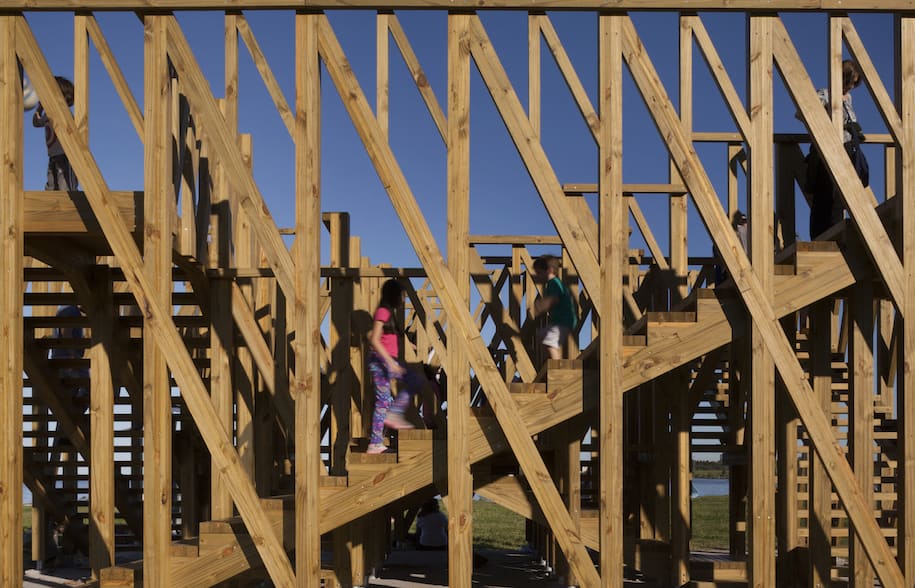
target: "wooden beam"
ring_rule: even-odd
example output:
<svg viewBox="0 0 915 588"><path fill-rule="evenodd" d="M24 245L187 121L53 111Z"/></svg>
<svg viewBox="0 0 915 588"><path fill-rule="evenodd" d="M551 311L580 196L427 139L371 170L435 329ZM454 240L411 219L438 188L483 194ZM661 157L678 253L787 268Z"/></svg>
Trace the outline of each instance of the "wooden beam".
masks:
<svg viewBox="0 0 915 588"><path fill-rule="evenodd" d="M210 281L209 335L210 343L209 355L210 361L210 398L218 419L217 423L225 431L229 438L233 438L234 420L233 383L232 362L234 355L234 326L232 316L232 281L226 278L218 278ZM218 474L216 463L217 457L211 456L211 471L215 473L210 478L210 496L211 518L215 520L222 520L233 516L234 512L232 501L224 478ZM214 249L228 249L228 245L220 245L231 238L225 230L227 222L217 220L211 228L213 237L211 245ZM218 186L214 192L214 202L226 204L224 200L215 197L223 188ZM220 263L229 266L228 261Z"/></svg>
<svg viewBox="0 0 915 588"><path fill-rule="evenodd" d="M610 588L623 586L623 412L622 371L610 367L620 365L622 356L622 296L620 286L623 280L624 256L627 251L628 236L626 229L628 217L622 192L622 130L620 125L605 124L601 127L598 144L599 152L600 293L600 302L591 296L600 318L600 365L604 367L600 383L599 422L598 426L600 518L599 527L601 585ZM599 18L599 109L601 121L622 121L622 29L624 16L601 14Z"/></svg>
<svg viewBox="0 0 915 588"><path fill-rule="evenodd" d="M329 9L351 9L382 10L391 8L390 0L8 0L4 7L4 12L24 10L73 10L77 9L98 10L192 10L300 9L320 10ZM530 0L478 0L456 3L452 0L401 0L397 5L398 9L444 9L503 10L507 9L528 10L598 10L607 8L606 0L546 0L541 3L534 3ZM871 11L878 9L884 11L906 11L915 8L913 0L806 0L801 4L796 0L772 0L765 5L771 11L820 10ZM759 9L758 0L692 0L689 5L692 10L707 10L734 12ZM676 11L683 7L681 0L653 0L649 5L643 0L618 0L612 6L618 10L647 10Z"/></svg>
<svg viewBox="0 0 915 588"><path fill-rule="evenodd" d="M74 87L74 120L77 130L85 135L88 142L89 108L89 60L87 24L87 14L77 12L74 16L74 73L73 77Z"/></svg>
<svg viewBox="0 0 915 588"><path fill-rule="evenodd" d="M849 388L848 441L851 460L859 486L869 504L873 504L874 472L874 427L875 423L874 362L873 344L874 338L874 294L872 280L860 280L850 291L848 316L850 331L848 355ZM856 534L851 539L849 557L850 578L852 586L874 586L873 571L867 560L860 538ZM860 245L849 243L861 254Z"/></svg>
<svg viewBox="0 0 915 588"><path fill-rule="evenodd" d="M908 49L915 40L915 18L908 16L896 16L895 48L900 60L896 75L897 98L902 110L901 116L905 147L899 151L897 198L902 197L901 233L905 274L905 310L909 318L915 316L915 56ZM908 585L915 581L915 401L910 397L915 389L915 366L912 361L915 351L915 320L902 318L901 331L902 341L897 344L900 355L897 364L900 368L896 391L899 426L899 443L897 475L902 483L897 482L899 525L899 557Z"/></svg>
<svg viewBox="0 0 915 588"><path fill-rule="evenodd" d="M170 77L167 59L166 23L161 16L149 16L144 19L144 102L145 106L144 209L144 249L143 270L151 287L150 294L161 306L171 306L171 233L169 229L169 205L175 201L171 189ZM165 588L171 584L169 568L172 514L172 416L168 366L155 340L149 336L148 319L144 318L143 359L144 450L143 469L143 507L144 529L143 538L144 586Z"/></svg>
<svg viewBox="0 0 915 588"><path fill-rule="evenodd" d="M542 14L528 13L528 118L535 135L539 137L541 132L542 101L541 88L542 71L541 66L541 22L544 18Z"/></svg>
<svg viewBox="0 0 915 588"><path fill-rule="evenodd" d="M80 192L46 191L25 191L23 203L23 233L101 233L101 229L94 217L90 206L84 194ZM111 193L110 205L120 216L122 221L131 232L135 231L138 223L142 224L142 192L119 191Z"/></svg>
<svg viewBox="0 0 915 588"><path fill-rule="evenodd" d="M774 300L773 209L773 195L774 191L772 138L773 134L773 111L772 22L776 17L769 15L751 15L749 29L750 62L749 153L750 170L748 198L750 211L749 242L753 269L760 281L760 295L769 300ZM750 584L758 586L775 585L775 503L775 366L759 329L750 325L751 360L750 415L750 473L748 523Z"/></svg>
<svg viewBox="0 0 915 588"><path fill-rule="evenodd" d="M0 585L8 586L21 585L23 576L22 515L22 481L23 471L22 428L22 356L23 320L22 297L24 289L23 278L23 148L23 115L22 94L16 52L17 36L15 16L0 16L0 86L0 161L5 162L0 169L0 285L0 391L0 421L6 425L0 428L0 480L4 480L0 487Z"/></svg>
<svg viewBox="0 0 915 588"><path fill-rule="evenodd" d="M330 445L330 475L346 475L346 461L352 436L351 426L351 402L353 379L349 363L351 346L353 342L351 320L353 309L353 280L342 278L329 278L331 305L328 343L331 351L331 369L328 373L328 382L331 387L331 403L332 417L329 441ZM348 213L324 213L322 217L330 233L330 265L340 267L349 264L350 218Z"/></svg>
<svg viewBox="0 0 915 588"><path fill-rule="evenodd" d="M831 504L832 486L827 476L821 459L808 451L807 465L808 471L807 520L809 559L809 566L807 570L799 570L800 574L805 574L808 579L807 586L828 586L831 582L832 555L831 550L831 533L832 529ZM832 331L832 300L827 298L813 305L809 314L811 336L809 340L810 368L812 386L815 397L814 401L823 413L831 420L832 379L830 335Z"/></svg>
<svg viewBox="0 0 915 588"><path fill-rule="evenodd" d="M230 481L230 488L240 513L274 582L286 586L293 585L293 574L284 550L270 528L253 487L238 462L237 455L225 431L215 425L216 416L205 387L170 314L171 306L164 306L154 295L153 286L145 274L140 254L132 237L107 203L110 191L87 145L75 130L72 118L28 23L21 17L16 17L16 36L17 52L37 91L44 98L43 103L72 165L83 183L92 208L124 272L127 283L144 314L150 338L158 343L205 442L211 452L220 455L219 468Z"/></svg>
<svg viewBox="0 0 915 588"><path fill-rule="evenodd" d="M466 309L470 302L470 250L467 241L470 223L470 73L471 15L457 13L448 15L448 96L447 171L448 193L447 226L448 267L458 286L457 294ZM469 588L472 584L473 566L473 478L471 472L466 423L470 417L471 388L467 353L459 346L449 345L446 368L449 375L447 439L449 533L448 537L449 573L449 586Z"/></svg>
<svg viewBox="0 0 915 588"><path fill-rule="evenodd" d="M654 119L710 233L765 344L771 354L817 452L822 456L840 499L844 502L850 518L857 527L867 548L869 557L884 585L903 586L902 575L854 479L853 473L845 458L843 449L833 435L828 420L812 403L812 392L794 352L778 323L772 304L763 293L762 286L728 220L712 185L691 143L682 130L675 110L628 17L624 22L624 55L637 86L642 94ZM776 54L781 41L776 34L775 50Z"/></svg>
<svg viewBox="0 0 915 588"><path fill-rule="evenodd" d="M376 14L376 117L385 137L389 137L390 125L390 48L389 25L394 16L386 11Z"/></svg>
<svg viewBox="0 0 915 588"><path fill-rule="evenodd" d="M691 424L693 413L693 407L689 390L689 366L676 369L666 375L663 381L666 395L671 406L671 506L672 510L671 523L671 585L677 587L688 586L690 579L690 539L692 522L691 509Z"/></svg>
<svg viewBox="0 0 915 588"><path fill-rule="evenodd" d="M115 564L115 475L113 458L114 452L114 403L115 391L112 373L111 357L115 348L114 328L116 313L112 295L112 283L107 266L101 266L93 277L94 294L93 299L94 304L88 311L91 327L92 346L89 353L90 365L90 449L91 455L90 484L89 550L90 564L97 578L101 569Z"/></svg>
<svg viewBox="0 0 915 588"><path fill-rule="evenodd" d="M784 81L810 131L811 135L822 155L842 194L853 221L866 245L869 254L879 271L898 309L903 307L903 269L894 246L876 213L842 145L841 138L816 95L815 89L783 24L777 19L773 27L774 42L772 51Z"/></svg>
<svg viewBox="0 0 915 588"><path fill-rule="evenodd" d="M321 196L320 191L320 108L321 101L320 64L318 52L319 28L324 16L316 14L297 13L295 31L297 63L296 76L295 137L296 196L295 287L294 324L296 336L293 345L295 357L295 372L292 393L295 400L295 515L296 586L317 588L320 584L321 554L321 539L318 522L319 488L316 482L322 473L321 448L321 398L320 333L322 318L320 307Z"/></svg>
<svg viewBox="0 0 915 588"><path fill-rule="evenodd" d="M478 17L472 19L473 40L471 48L475 63L486 84L543 202L579 273L586 289L595 306L600 307L600 294L596 285L599 279L599 267L590 242L586 238L586 232L566 201L565 195L549 160L528 119L509 79Z"/></svg>
<svg viewBox="0 0 915 588"><path fill-rule="evenodd" d="M797 479L798 475L798 428L799 422L783 383L778 379L776 394L777 419L776 440L778 488L776 496L776 520L778 557L776 561L778 578L796 578L798 573L796 559L794 555L800 541L799 530ZM792 345L796 342L797 328L797 316L793 314L782 320L782 325Z"/></svg>
<svg viewBox="0 0 915 588"><path fill-rule="evenodd" d="M448 340L465 346L471 366L485 391L497 418L528 479L534 492L575 572L585 585L598 585L599 579L579 536L572 526L572 522L531 438L518 420L518 415L505 383L458 293L457 284L445 265L440 251L390 147L385 139L326 17L320 14L319 50L330 75L381 179L421 262L426 269L448 319L449 328L454 330Z"/></svg>

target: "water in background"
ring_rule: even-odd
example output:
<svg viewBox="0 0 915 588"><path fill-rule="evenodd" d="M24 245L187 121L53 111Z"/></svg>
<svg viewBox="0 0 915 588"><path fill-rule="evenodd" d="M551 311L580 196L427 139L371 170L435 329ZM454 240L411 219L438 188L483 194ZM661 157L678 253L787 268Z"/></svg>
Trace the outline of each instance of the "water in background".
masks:
<svg viewBox="0 0 915 588"><path fill-rule="evenodd" d="M729 494L729 479L697 478L692 479L692 485L695 491L697 497L708 496L720 496Z"/></svg>

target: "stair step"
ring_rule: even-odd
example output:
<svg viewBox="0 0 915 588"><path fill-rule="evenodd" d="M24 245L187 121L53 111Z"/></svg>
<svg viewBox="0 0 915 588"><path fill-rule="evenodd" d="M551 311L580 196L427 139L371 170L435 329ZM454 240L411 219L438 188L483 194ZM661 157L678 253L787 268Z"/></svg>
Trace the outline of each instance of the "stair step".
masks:
<svg viewBox="0 0 915 588"><path fill-rule="evenodd" d="M362 452L350 452L347 466L376 466L397 463L397 456L395 452L390 452L375 454L370 454Z"/></svg>
<svg viewBox="0 0 915 588"><path fill-rule="evenodd" d="M539 382L532 383L518 382L514 382L509 385L509 391L513 394L545 394L547 391L547 384Z"/></svg>
<svg viewBox="0 0 915 588"><path fill-rule="evenodd" d="M170 555L173 557L199 557L199 538L194 538L192 539L185 539L174 541L170 544Z"/></svg>

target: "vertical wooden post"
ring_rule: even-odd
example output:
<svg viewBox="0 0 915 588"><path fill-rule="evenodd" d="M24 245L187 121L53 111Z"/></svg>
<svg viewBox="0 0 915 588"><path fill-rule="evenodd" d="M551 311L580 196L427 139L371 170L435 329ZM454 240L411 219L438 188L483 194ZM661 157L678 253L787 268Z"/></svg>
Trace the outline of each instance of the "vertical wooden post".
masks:
<svg viewBox="0 0 915 588"><path fill-rule="evenodd" d="M144 19L145 122L144 193L144 271L161 308L169 308L171 303L171 251L170 208L174 203L171 187L172 146L169 120L170 82L167 54L166 17L146 15ZM144 317L143 361L144 431L144 586L165 588L170 585L169 570L169 548L171 537L172 470L171 465L172 416L168 367L148 324L148 319Z"/></svg>
<svg viewBox="0 0 915 588"><path fill-rule="evenodd" d="M74 17L74 123L78 132L88 141L89 93L89 43L87 21L90 17L87 13L77 12Z"/></svg>
<svg viewBox="0 0 915 588"><path fill-rule="evenodd" d="M210 284L210 395L220 423L230 439L234 439L234 390L233 377L234 325L232 315L232 284L229 278L223 275L212 280ZM232 222L230 199L229 174L224 167L229 163L215 157L215 153L211 153L211 170L215 170L211 200L211 213L209 261L211 268L227 269L231 266L232 252ZM211 495L210 500L212 520L222 520L233 516L234 510L228 486L216 466L217 457L211 456ZM219 105L225 117L230 103L219 99Z"/></svg>
<svg viewBox="0 0 915 588"><path fill-rule="evenodd" d="M454 13L448 15L448 151L447 155L448 205L448 265L465 305L470 304L469 248L468 239L470 216L470 154L470 15ZM468 357L460 345L448 346L447 371L449 375L449 404L447 430L448 485L449 505L449 586L469 588L472 577L473 488L466 431L467 421L470 415L470 378Z"/></svg>
<svg viewBox="0 0 915 588"><path fill-rule="evenodd" d="M351 338L350 319L353 307L353 277L330 278L331 316L328 342L331 349L331 363L333 367L328 373L332 402L330 445L330 473L334 475L346 475L346 461L351 435L350 422L352 382L349 358ZM348 213L325 213L324 220L330 232L330 266L335 267L349 267L349 257L350 231Z"/></svg>
<svg viewBox="0 0 915 588"><path fill-rule="evenodd" d="M688 292L687 278L688 270L687 225L687 196L682 194L668 196L669 214L669 232L671 281L668 287L671 294L671 303L685 298ZM685 133L690 136L692 132L693 106L693 88L692 77L693 61L692 57L693 39L691 20L695 15L681 13L679 35L680 73L679 93L680 97L680 119ZM680 174L671 160L669 166L670 181L681 183Z"/></svg>
<svg viewBox="0 0 915 588"><path fill-rule="evenodd" d="M228 278L220 276L210 281L211 300L210 305L211 330L210 335L210 387L212 403L217 413L219 422L230 438L233 438L233 394L231 353L234 327L231 312L231 282ZM217 467L215 458L211 458L211 467L210 500L212 520L222 520L233 516L233 505L228 488ZM221 228L215 230L216 238L212 244L214 249L220 248L219 239L228 239L228 233ZM228 264L221 262L217 266L225 268Z"/></svg>
<svg viewBox="0 0 915 588"><path fill-rule="evenodd" d="M850 290L848 319L850 323L849 349L848 353L849 387L848 441L853 468L861 491L868 503L873 504L874 468L874 377L872 344L874 332L873 284L866 279L856 283ZM852 586L874 586L874 574L859 537L855 534L850 537L850 575ZM853 256L865 257L866 253L857 241L851 241L848 247Z"/></svg>
<svg viewBox="0 0 915 588"><path fill-rule="evenodd" d="M240 461L252 480L255 476L254 417L257 380L255 364L248 346L236 346L233 342L234 368L234 396L235 400L237 445ZM259 260L258 249L255 245L256 238L247 213L239 208L233 216L235 220L234 225L235 267L257 267ZM244 134L239 137L239 144L243 159L251 171L253 165L253 152L252 135ZM238 285L249 305L254 306L254 287L249 281ZM264 492L260 490L262 497Z"/></svg>
<svg viewBox="0 0 915 588"><path fill-rule="evenodd" d="M389 130L389 121L390 115L389 102L390 80L390 47L389 24L394 15L386 12L379 12L376 17L376 116L383 133L387 138Z"/></svg>
<svg viewBox="0 0 915 588"><path fill-rule="evenodd" d="M4 163L0 170L0 279L0 383L0 422L4 423L0 430L0 481L0 550L0 586L21 585L23 576L22 521L22 416L23 266L23 113L22 96L16 52L16 15L0 16L0 86L0 158Z"/></svg>
<svg viewBox="0 0 915 588"><path fill-rule="evenodd" d="M600 383L599 435L600 451L600 511L599 536L602 585L610 588L623 585L623 534L622 489L623 485L622 384L622 370L608 368L620 364L622 353L622 295L623 263L627 253L626 212L622 189L622 147L621 126L615 123L622 120L622 19L628 17L601 13L599 17L599 109L602 122L599 135L599 164L600 288L603 304L599 307L600 327L600 365L605 368Z"/></svg>
<svg viewBox="0 0 915 588"><path fill-rule="evenodd" d="M541 19L545 18L542 14L528 13L528 117L535 136L540 136L541 122L541 44Z"/></svg>
<svg viewBox="0 0 915 588"><path fill-rule="evenodd" d="M90 373L90 464L90 519L89 550L90 564L97 578L100 569L114 565L115 559L114 512L114 392L111 363L111 353L114 348L114 330L115 313L112 294L112 282L107 266L101 266L96 273L93 285L95 291L94 304L88 311L91 326Z"/></svg>
<svg viewBox="0 0 915 588"><path fill-rule="evenodd" d="M776 530L778 545L777 572L777 584L784 585L792 582L798 572L794 566L795 551L798 547L798 496L797 492L798 450L797 442L799 421L783 382L779 379L777 383L777 419L778 423L776 432L778 489L776 497ZM796 345L797 315L789 315L788 319L783 319L782 323L791 344Z"/></svg>
<svg viewBox="0 0 915 588"><path fill-rule="evenodd" d="M224 59L225 116L226 124L232 137L238 134L238 99L239 81L238 77L239 57L238 30L239 13L227 10L224 21Z"/></svg>
<svg viewBox="0 0 915 588"><path fill-rule="evenodd" d="M671 373L666 379L672 407L671 418L671 434L673 443L674 457L671 466L671 492L672 496L671 517L671 563L672 585L678 587L689 584L689 548L691 517L691 477L690 431L692 414L689 391L689 375L688 368L680 368Z"/></svg>
<svg viewBox="0 0 915 588"><path fill-rule="evenodd" d="M271 397L271 392L263 383L263 378L258 374L258 385L255 392L254 441L256 459L255 466L255 485L260 496L267 496L272 493L274 476L281 453L275 445L274 440L277 412ZM277 311L273 290L275 283L271 280L264 279L258 281L255 294L255 313L262 313L259 324L265 336L268 348L272 349L279 335L275 322ZM274 389L272 393L276 395L289 394L285 390L281 392L276 372L274 372ZM260 266L267 265L259 255L258 261Z"/></svg>
<svg viewBox="0 0 915 588"><path fill-rule="evenodd" d="M751 116L749 204L750 212L750 255L754 271L766 296L773 297L773 155L772 151L773 121L772 98L773 94L772 15L750 15L750 111ZM755 324L749 328L752 352L750 407L751 421L749 511L748 522L750 557L750 586L772 586L775 582L775 516L774 501L775 479L775 448L774 437L775 417L774 363Z"/></svg>
<svg viewBox="0 0 915 588"><path fill-rule="evenodd" d="M581 445L578 431L571 421L556 429L553 438L555 443L556 459L556 472L559 479L559 485L563 500L575 526L580 529L581 509L581 459L580 455ZM557 574L564 586L574 586L579 584L561 550L557 550Z"/></svg>
<svg viewBox="0 0 915 588"><path fill-rule="evenodd" d="M296 238L293 254L296 269L294 281L295 365L294 395L295 403L296 460L295 483L296 531L296 585L302 587L318 587L320 580L320 534L317 526L319 490L317 482L322 465L320 454L320 409L321 395L320 350L320 222L320 72L317 47L319 14L296 13L296 122L294 139L296 150Z"/></svg>
<svg viewBox="0 0 915 588"><path fill-rule="evenodd" d="M808 585L812 588L824 588L830 586L831 556L831 498L832 486L821 459L810 443L808 447L808 540L810 564ZM826 299L815 304L811 310L810 371L814 395L819 405L828 415L831 411L832 379L830 338L832 300Z"/></svg>
<svg viewBox="0 0 915 588"><path fill-rule="evenodd" d="M915 41L915 18L907 16L897 16L896 51L900 61L896 84L904 132L904 139L899 169L898 194L902 196L902 223L903 261L906 276L905 319L902 326L903 340L899 347L902 354L899 363L902 367L901 381L897 387L900 449L897 471L901 484L897 484L900 520L898 553L903 573L908 585L915 581L915 401L908 397L915 391L915 367L912 360L915 355L915 56L910 49Z"/></svg>
<svg viewBox="0 0 915 588"><path fill-rule="evenodd" d="M731 456L733 460L729 470L729 550L732 556L746 556L746 527L741 525L746 522L746 499L748 480L746 442L747 426L745 410L745 401L747 397L749 384L748 367L750 363L748 337L742 337L731 342L729 349L728 370L728 419L730 430L730 444L735 452Z"/></svg>

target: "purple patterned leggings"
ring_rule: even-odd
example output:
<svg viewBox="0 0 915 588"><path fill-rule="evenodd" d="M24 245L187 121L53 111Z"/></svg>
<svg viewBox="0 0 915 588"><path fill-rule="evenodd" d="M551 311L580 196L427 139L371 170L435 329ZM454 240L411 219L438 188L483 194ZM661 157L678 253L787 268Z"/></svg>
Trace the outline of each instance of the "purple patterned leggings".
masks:
<svg viewBox="0 0 915 588"><path fill-rule="evenodd" d="M402 415L405 411L416 392L422 388L422 377L410 370L406 370L405 375L399 377L391 374L388 366L383 358L372 352L369 357L368 366L375 388L375 403L372 420L370 443L379 445L383 440L384 420L389 409L394 413ZM391 379L397 379L405 384L395 400L391 397ZM402 366L403 362L398 362Z"/></svg>

